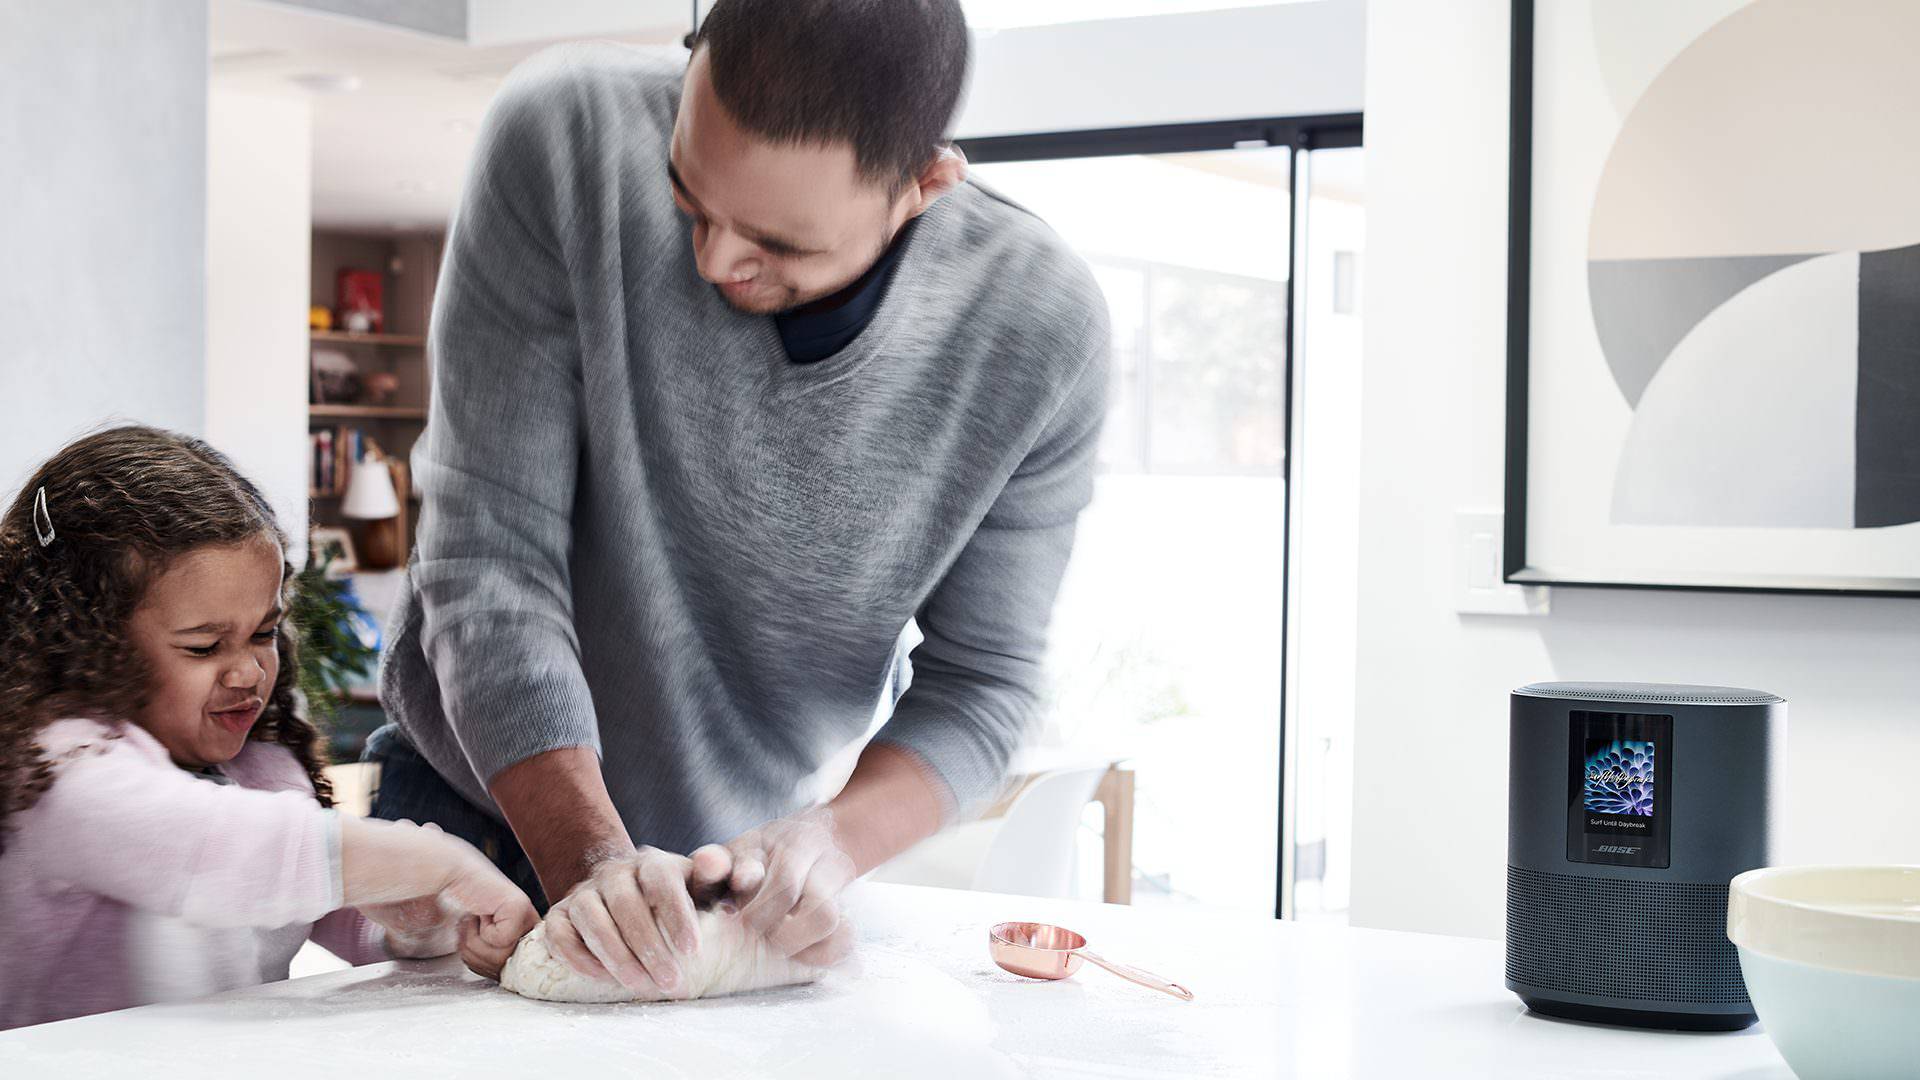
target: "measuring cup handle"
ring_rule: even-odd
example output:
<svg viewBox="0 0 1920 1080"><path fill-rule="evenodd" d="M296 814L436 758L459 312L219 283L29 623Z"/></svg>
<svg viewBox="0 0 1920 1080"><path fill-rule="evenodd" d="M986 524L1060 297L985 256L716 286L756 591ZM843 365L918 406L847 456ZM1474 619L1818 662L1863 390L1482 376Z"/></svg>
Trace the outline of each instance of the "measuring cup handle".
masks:
<svg viewBox="0 0 1920 1080"><path fill-rule="evenodd" d="M1131 982L1169 994L1183 1000L1193 1000L1194 996L1192 992L1179 984L1173 983L1145 970L1105 959L1084 949L1076 950L1077 955Z"/></svg>

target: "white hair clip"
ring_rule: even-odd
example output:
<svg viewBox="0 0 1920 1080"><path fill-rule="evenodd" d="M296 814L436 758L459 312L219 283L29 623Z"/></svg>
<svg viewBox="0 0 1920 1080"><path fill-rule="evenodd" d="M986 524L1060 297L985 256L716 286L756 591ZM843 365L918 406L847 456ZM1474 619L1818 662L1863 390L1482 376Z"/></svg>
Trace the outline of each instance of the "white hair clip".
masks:
<svg viewBox="0 0 1920 1080"><path fill-rule="evenodd" d="M33 522L36 536L41 547L49 546L57 537L47 506L46 489L42 486L37 489L33 511Z"/></svg>

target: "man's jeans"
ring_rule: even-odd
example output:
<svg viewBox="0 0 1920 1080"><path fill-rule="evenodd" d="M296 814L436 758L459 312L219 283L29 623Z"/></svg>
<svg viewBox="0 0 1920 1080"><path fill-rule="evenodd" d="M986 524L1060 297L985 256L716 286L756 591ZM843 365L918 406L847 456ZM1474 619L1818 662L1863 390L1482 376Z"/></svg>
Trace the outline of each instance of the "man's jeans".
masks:
<svg viewBox="0 0 1920 1080"><path fill-rule="evenodd" d="M446 832L472 844L528 895L542 916L549 906L534 870L510 828L463 799L403 737L396 725L390 723L376 730L369 738L361 760L381 764L381 773L372 806L372 817L385 820L407 819L417 823L433 822Z"/></svg>

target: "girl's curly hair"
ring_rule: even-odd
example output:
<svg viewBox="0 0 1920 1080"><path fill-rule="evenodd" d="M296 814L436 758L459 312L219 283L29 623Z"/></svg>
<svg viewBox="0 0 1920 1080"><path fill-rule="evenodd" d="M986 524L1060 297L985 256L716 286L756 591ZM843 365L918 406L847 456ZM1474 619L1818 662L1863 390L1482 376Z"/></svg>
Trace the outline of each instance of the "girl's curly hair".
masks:
<svg viewBox="0 0 1920 1080"><path fill-rule="evenodd" d="M151 674L130 637L130 620L150 584L176 557L204 545L233 545L264 535L286 552L287 542L266 499L220 452L198 439L145 426L122 426L87 435L63 449L33 473L0 521L0 852L11 815L28 809L54 781L53 766L35 740L40 728L57 719L90 718L118 727L137 716L147 700ZM322 805L332 805L316 728L295 710L297 634L285 631L278 636L279 672L250 739L286 745L303 765ZM41 490L55 535L43 546L34 517ZM284 566L282 591L293 588L293 567Z"/></svg>

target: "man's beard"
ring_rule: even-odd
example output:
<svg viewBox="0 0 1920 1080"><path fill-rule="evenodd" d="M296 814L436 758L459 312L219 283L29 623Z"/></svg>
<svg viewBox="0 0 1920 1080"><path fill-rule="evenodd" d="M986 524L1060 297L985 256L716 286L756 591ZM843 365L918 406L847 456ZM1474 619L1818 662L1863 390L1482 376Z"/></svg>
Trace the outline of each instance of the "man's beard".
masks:
<svg viewBox="0 0 1920 1080"><path fill-rule="evenodd" d="M757 316L778 316L786 314L802 306L809 301L796 302L792 296L792 289L781 290L787 294L772 302L741 303L729 296L724 288L715 284L714 289L730 307L738 313Z"/></svg>
<svg viewBox="0 0 1920 1080"><path fill-rule="evenodd" d="M728 305L738 312L749 315L779 317L792 314L810 306L835 297L860 282L885 255L899 234L897 230L893 235L883 236L864 266L844 282L821 290L811 295L801 295L789 287L782 290L785 294L776 302L745 305L736 302L718 285L714 286Z"/></svg>

